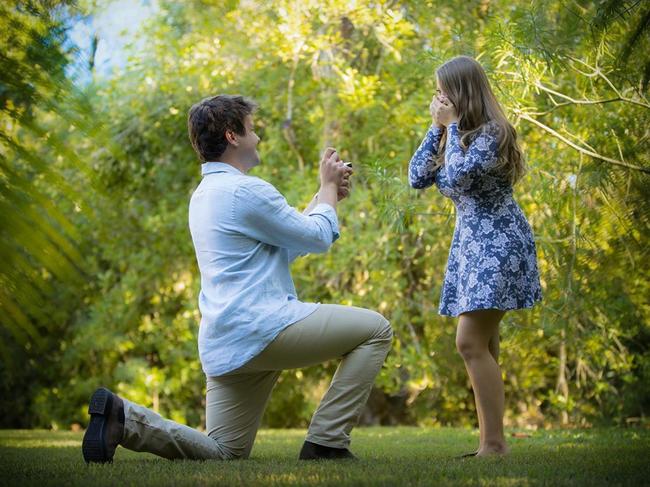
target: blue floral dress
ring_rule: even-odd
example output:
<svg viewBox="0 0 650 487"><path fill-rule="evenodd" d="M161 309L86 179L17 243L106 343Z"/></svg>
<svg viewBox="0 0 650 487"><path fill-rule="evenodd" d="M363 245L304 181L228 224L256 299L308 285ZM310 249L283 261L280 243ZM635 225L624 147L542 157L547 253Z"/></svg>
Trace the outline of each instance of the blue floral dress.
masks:
<svg viewBox="0 0 650 487"><path fill-rule="evenodd" d="M409 182L413 188L422 189L436 184L441 193L452 200L456 208L456 223L441 295L439 311L440 315L455 316L472 310L489 309L511 310L531 307L542 298L535 245L531 228L521 210L513 198L512 186L502 172L496 169L498 146L498 125L487 123L470 144L466 151L461 148L459 130L456 123L448 125L445 163L438 169L433 168L443 129L432 126L409 163Z"/></svg>

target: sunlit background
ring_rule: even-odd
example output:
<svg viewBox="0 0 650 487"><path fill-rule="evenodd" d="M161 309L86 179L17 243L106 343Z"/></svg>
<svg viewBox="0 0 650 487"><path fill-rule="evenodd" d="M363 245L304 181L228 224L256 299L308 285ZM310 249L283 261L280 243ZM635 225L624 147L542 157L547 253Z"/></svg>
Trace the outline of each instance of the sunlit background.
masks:
<svg viewBox="0 0 650 487"><path fill-rule="evenodd" d="M649 162L648 157L650 50L647 2L605 1L340 1L62 1L2 2L0 20L3 47L0 136L0 427L85 427L87 399L96 386L105 385L128 398L195 427L203 427L205 381L197 358L198 274L187 224L188 197L200 179L199 165L186 137L186 112L195 101L219 93L244 93L260 103L256 121L263 164L253 171L279 188L293 205L305 206L317 188L317 157L325 144L334 144L357 168L352 197L339 207L342 235L329 254L297 260L292 270L301 300L355 305L379 310L390 318L396 333L394 346L363 414L362 424L472 425L476 418L470 383L454 345L455 321L437 315L437 304L454 223L453 205L434 190L418 191L408 188L405 168L431 121L428 112L437 66L454 55L467 54L479 59L519 135L530 169L515 193L535 232L545 300L533 310L508 313L502 327L501 361L506 387L506 425L532 429L561 425L646 424L650 405ZM305 427L337 364L283 373L264 418L266 427Z"/></svg>

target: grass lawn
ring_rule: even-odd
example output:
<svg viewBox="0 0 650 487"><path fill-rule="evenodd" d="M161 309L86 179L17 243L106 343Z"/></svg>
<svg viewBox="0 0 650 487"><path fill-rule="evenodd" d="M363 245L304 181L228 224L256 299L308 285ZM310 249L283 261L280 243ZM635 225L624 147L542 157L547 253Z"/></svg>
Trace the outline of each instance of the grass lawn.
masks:
<svg viewBox="0 0 650 487"><path fill-rule="evenodd" d="M437 429L401 427L387 428L359 428L353 432L352 450L361 460L337 462L299 462L296 458L305 434L302 430L260 430L250 459L235 461L171 461L118 448L113 465L85 466L81 454L82 433L29 430L0 430L0 485L153 485L274 485L329 485L333 486L386 485L553 485L613 485L650 486L650 429L632 429L554 430L535 432L530 437L509 439L512 452L507 458L455 459L456 455L472 450L477 445L477 432L468 430L447 428Z"/></svg>

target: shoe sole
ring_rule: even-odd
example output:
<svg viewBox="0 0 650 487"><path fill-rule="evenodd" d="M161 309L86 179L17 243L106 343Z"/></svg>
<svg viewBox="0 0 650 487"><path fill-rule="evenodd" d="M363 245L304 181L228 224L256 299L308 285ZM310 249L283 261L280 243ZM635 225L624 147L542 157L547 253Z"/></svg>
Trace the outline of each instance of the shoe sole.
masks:
<svg viewBox="0 0 650 487"><path fill-rule="evenodd" d="M108 422L108 417L111 411L113 400L112 393L104 388L99 388L92 394L89 404L88 413L91 417L88 427L84 435L82 446L82 451L84 459L87 463L103 463L112 462L112 457L109 457L106 450L106 429Z"/></svg>

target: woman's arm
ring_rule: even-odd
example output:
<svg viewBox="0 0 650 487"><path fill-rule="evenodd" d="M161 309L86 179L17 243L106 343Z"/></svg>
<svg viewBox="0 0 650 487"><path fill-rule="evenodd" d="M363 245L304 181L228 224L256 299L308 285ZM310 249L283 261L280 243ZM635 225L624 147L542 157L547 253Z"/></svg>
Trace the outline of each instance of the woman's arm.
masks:
<svg viewBox="0 0 650 487"><path fill-rule="evenodd" d="M471 144L465 153L460 144L460 135L456 122L448 124L447 143L445 153L445 160L444 169L451 186L458 186L466 184L486 173L495 166L498 160L498 139L493 130L484 130Z"/></svg>
<svg viewBox="0 0 650 487"><path fill-rule="evenodd" d="M412 157L409 166L409 184L416 189L422 189L431 186L435 181L435 175L437 171L433 169L434 163L434 159L437 154L438 147L444 130L434 124L430 128L421 144Z"/></svg>

